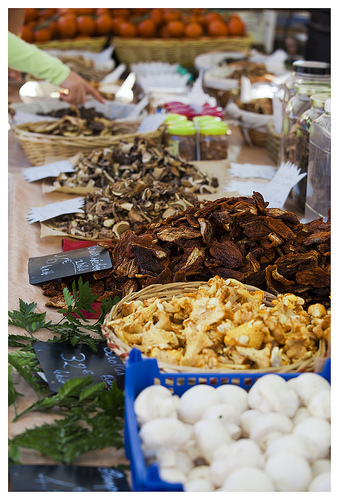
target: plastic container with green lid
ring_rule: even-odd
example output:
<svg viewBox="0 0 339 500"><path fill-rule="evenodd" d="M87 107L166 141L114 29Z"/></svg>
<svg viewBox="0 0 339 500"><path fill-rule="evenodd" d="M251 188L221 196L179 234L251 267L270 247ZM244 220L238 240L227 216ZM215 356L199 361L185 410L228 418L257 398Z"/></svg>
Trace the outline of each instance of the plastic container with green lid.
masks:
<svg viewBox="0 0 339 500"><path fill-rule="evenodd" d="M212 123L221 122L221 118L216 116L208 115L202 115L194 117L193 121L198 124L199 127L203 125L208 123Z"/></svg>
<svg viewBox="0 0 339 500"><path fill-rule="evenodd" d="M185 121L175 121L168 124L167 129L168 137L167 142L167 146L170 152L173 156L177 156L184 161L188 162L197 160L196 127L192 121L187 120Z"/></svg>
<svg viewBox="0 0 339 500"><path fill-rule="evenodd" d="M200 157L197 159L204 160L219 160L227 158L228 146L228 136L227 138L228 127L227 123L221 121L215 122L211 121L211 122L202 123L199 128L199 143Z"/></svg>
<svg viewBox="0 0 339 500"><path fill-rule="evenodd" d="M175 113L168 113L165 120L164 121L165 124L167 125L173 122L182 121L187 121L187 117L184 115L179 114Z"/></svg>

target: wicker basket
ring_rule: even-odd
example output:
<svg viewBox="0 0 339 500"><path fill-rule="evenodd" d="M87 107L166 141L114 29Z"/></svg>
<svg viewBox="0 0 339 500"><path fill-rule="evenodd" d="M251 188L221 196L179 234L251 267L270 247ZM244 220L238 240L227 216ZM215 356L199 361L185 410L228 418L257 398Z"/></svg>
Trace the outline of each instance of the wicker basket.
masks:
<svg viewBox="0 0 339 500"><path fill-rule="evenodd" d="M192 67L196 56L202 53L214 51L249 51L253 42L253 38L250 35L242 37L214 38L203 37L197 40L177 39L153 39L127 38L115 37L112 42L115 47L115 52L120 62L127 64L142 62L149 62L158 61L170 63L176 63L183 66Z"/></svg>
<svg viewBox="0 0 339 500"><path fill-rule="evenodd" d="M267 144L266 144L268 156L274 161L276 165L278 165L279 159L279 155L281 140L281 135L276 132L275 130L274 123L271 123L267 125L268 134L267 135Z"/></svg>
<svg viewBox="0 0 339 500"><path fill-rule="evenodd" d="M139 291L129 294L116 304L106 316L102 326L102 331L105 336L110 335L109 347L125 361L133 347L138 349L138 346L129 346L116 337L107 326L108 322L120 318L123 304L136 300L145 300L154 297L164 298L169 300L174 297L180 297L187 293L195 293L200 286L208 284L204 281L193 282L173 283L158 285L160 284L151 285ZM316 354L313 358L288 365L280 367L272 367L260 370L256 369L240 371L242 373L260 373L267 372L284 373L289 372L314 371L315 359L326 357L326 343L322 338L319 343L319 348ZM210 370L164 363L164 362L157 360L160 370L166 372L190 372L194 373L201 372L212 372L233 373L238 370L229 367L224 369L216 369ZM264 292L264 304L269 307L272 306L272 302L276 297L268 292ZM258 290L255 286L246 285L247 290L252 291ZM146 359L147 355L141 354Z"/></svg>
<svg viewBox="0 0 339 500"><path fill-rule="evenodd" d="M61 50L81 50L93 52L101 52L107 43L109 38L105 36L95 37L72 39L56 40L52 40L48 42L37 44L38 48L46 50L56 49Z"/></svg>
<svg viewBox="0 0 339 500"><path fill-rule="evenodd" d="M162 143L163 131L161 128L155 131L140 134L134 133L111 136L88 136L68 137L29 132L27 129L30 123L27 123L13 127L14 134L19 139L28 159L33 166L37 166L41 165L62 159L70 158L78 153L89 153L96 149L107 148L117 144L121 141L133 141L136 137L141 136L153 141L157 144ZM44 122L36 122L35 125L46 123Z"/></svg>

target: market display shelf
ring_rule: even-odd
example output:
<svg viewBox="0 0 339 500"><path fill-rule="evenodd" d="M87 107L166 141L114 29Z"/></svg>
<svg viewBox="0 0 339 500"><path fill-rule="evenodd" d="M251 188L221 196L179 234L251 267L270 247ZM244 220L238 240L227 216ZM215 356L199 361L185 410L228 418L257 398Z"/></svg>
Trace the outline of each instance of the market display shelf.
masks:
<svg viewBox="0 0 339 500"><path fill-rule="evenodd" d="M134 409L134 402L139 393L147 387L155 384L165 386L174 394L180 396L191 387L198 384L205 384L217 387L223 384L233 384L245 389L249 390L256 381L267 373L260 373L256 374L244 372L224 373L165 373L159 371L157 360L153 358L144 359L139 349L132 349L126 362L125 379L125 450L126 456L130 461L130 465L133 491L184 491L182 484L165 482L160 478L158 466L154 463L147 468L141 446L137 421ZM331 360L327 359L320 375L330 382L331 376ZM301 372L276 373L286 380L299 376Z"/></svg>

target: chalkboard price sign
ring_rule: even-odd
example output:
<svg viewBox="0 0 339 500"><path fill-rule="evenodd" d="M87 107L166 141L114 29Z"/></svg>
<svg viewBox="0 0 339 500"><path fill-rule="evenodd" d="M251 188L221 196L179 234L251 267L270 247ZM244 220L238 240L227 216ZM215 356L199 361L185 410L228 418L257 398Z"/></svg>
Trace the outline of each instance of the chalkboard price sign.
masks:
<svg viewBox="0 0 339 500"><path fill-rule="evenodd" d="M111 467L101 467L62 465L22 465L10 467L10 491L32 492L33 491L58 492L84 492L88 491L103 492L108 492L130 491L126 476L124 472L117 468Z"/></svg>
<svg viewBox="0 0 339 500"><path fill-rule="evenodd" d="M36 342L32 345L51 390L56 393L69 379L88 376L93 377L93 383L104 382L108 389L112 387L114 381L120 390L124 388L124 380L125 366L120 357L115 354L106 344L97 344L97 351L95 351L85 344L78 344L74 346L70 344L45 342Z"/></svg>
<svg viewBox="0 0 339 500"><path fill-rule="evenodd" d="M112 264L108 250L98 245L92 246L46 256L30 258L28 264L29 280L30 284L39 284L47 281L99 271L112 268Z"/></svg>

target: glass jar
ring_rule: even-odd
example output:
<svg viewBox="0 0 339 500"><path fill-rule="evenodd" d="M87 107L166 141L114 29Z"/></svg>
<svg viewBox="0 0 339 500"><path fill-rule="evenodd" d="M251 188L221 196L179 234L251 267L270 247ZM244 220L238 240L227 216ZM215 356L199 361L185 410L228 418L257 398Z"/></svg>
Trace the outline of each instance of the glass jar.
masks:
<svg viewBox="0 0 339 500"><path fill-rule="evenodd" d="M199 148L200 154L199 159L203 161L227 159L228 145L228 140L227 135L228 127L227 123L221 121L217 122L210 121L210 122L201 123L199 131Z"/></svg>
<svg viewBox="0 0 339 500"><path fill-rule="evenodd" d="M325 62L317 61L310 61L298 60L293 62L292 67L292 71L290 75L285 82L284 89L284 107L286 106L288 101L295 95L295 83L309 82L316 81L326 83L330 83L331 73L330 64Z"/></svg>
<svg viewBox="0 0 339 500"><path fill-rule="evenodd" d="M197 160L197 148L196 129L194 123L191 121L188 120L184 121L176 121L169 124L167 129L168 133L168 148L170 152L173 156L177 156L183 161L189 162Z"/></svg>
<svg viewBox="0 0 339 500"><path fill-rule="evenodd" d="M296 137L297 120L303 113L311 107L311 95L318 93L325 93L330 91L330 86L331 85L317 82L309 83L304 82L296 84L296 95L289 100L286 107L283 118L283 128L281 140L280 158L280 162L284 162L289 161L295 164Z"/></svg>
<svg viewBox="0 0 339 500"><path fill-rule="evenodd" d="M311 123L324 113L325 101L330 98L330 94L325 93L323 94L316 94L311 96L311 108L303 113L297 121L296 151L295 158L295 163L299 168L301 173L308 172L309 150L309 136ZM305 209L307 176L306 176L298 182L292 189L291 195L298 208L303 212Z"/></svg>
<svg viewBox="0 0 339 500"><path fill-rule="evenodd" d="M328 215L328 211L331 205L331 98L325 101L325 112L312 123L310 129L309 161L308 168L306 197L305 210L305 218L309 221L322 217L327 219Z"/></svg>

